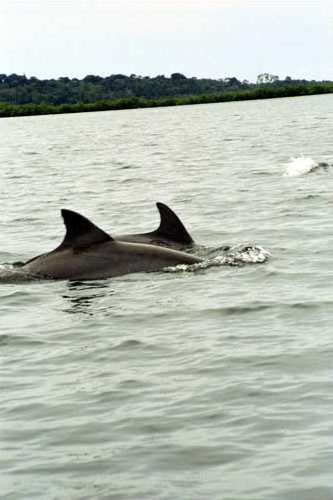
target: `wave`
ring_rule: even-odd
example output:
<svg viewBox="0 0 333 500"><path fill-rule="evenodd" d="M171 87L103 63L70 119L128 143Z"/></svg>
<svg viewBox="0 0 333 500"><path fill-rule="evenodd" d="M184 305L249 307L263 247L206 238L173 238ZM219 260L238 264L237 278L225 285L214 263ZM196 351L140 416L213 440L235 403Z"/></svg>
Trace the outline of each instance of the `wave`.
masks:
<svg viewBox="0 0 333 500"><path fill-rule="evenodd" d="M333 167L333 165L326 162L318 162L310 157L299 156L301 157L292 158L286 165L285 168L284 176L293 177L305 175L319 170L328 172L329 167Z"/></svg>

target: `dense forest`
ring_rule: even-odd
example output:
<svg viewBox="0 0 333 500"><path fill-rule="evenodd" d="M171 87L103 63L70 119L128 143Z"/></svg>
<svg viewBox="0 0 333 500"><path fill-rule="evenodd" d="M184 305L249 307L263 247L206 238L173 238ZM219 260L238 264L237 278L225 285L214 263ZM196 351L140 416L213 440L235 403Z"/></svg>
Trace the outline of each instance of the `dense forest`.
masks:
<svg viewBox="0 0 333 500"><path fill-rule="evenodd" d="M157 99L168 96L196 95L246 87L247 83L242 83L235 78L220 80L187 78L180 73L173 73L169 79L162 75L151 78L133 75L129 76L118 74L112 75L104 78L99 76L89 75L81 80L74 78L61 77L57 79L40 80L34 77L28 78L24 75L13 74L9 75L0 74L0 102L10 104L26 104L30 103L37 104L45 103L57 105L61 104L90 103L103 100L111 100L135 96L150 99Z"/></svg>
<svg viewBox="0 0 333 500"><path fill-rule="evenodd" d="M283 81L272 75L259 75L257 84L241 81L234 77L219 79L201 79L193 77L189 78L180 73L173 73L169 78L162 75L154 77L116 74L105 77L89 75L82 79L62 77L55 79L41 79L14 74L8 75L0 74L0 117L9 116L90 111L141 107L162 106L211 102L291 96L333 92L333 82L326 81L320 82L301 80L294 80L287 76Z"/></svg>

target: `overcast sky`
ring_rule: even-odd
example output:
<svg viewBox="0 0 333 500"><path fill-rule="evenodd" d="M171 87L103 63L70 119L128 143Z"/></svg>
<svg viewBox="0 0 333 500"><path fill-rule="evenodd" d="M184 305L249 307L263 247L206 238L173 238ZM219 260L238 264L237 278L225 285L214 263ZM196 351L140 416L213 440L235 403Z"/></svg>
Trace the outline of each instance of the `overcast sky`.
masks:
<svg viewBox="0 0 333 500"><path fill-rule="evenodd" d="M333 0L0 0L0 73L15 73L42 78L65 76L81 78L88 74L108 75L116 73L146 75L154 76L160 74L169 75L173 72L180 72L188 76L220 78L231 76L254 81L259 73L268 72L281 76L302 77L309 79L333 79Z"/></svg>

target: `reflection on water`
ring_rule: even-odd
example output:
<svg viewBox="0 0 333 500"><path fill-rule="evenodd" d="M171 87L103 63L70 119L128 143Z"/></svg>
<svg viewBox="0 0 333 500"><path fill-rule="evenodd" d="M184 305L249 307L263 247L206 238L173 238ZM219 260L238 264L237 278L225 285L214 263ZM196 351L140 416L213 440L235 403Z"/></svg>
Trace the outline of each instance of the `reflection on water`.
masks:
<svg viewBox="0 0 333 500"><path fill-rule="evenodd" d="M68 302L68 306L62 310L67 313L76 314L78 313L93 316L98 308L97 302L106 296L114 295L115 291L110 288L109 282L105 281L86 282L78 281L69 281L65 284L69 292L61 296Z"/></svg>

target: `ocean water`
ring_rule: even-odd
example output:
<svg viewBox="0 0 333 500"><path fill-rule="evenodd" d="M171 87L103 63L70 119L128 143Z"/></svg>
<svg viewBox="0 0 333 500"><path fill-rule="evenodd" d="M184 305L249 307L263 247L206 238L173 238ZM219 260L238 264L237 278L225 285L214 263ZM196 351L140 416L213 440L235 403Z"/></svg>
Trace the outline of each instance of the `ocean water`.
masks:
<svg viewBox="0 0 333 500"><path fill-rule="evenodd" d="M225 245L260 248L270 253L265 262L215 266L191 271L184 269L127 275L114 279L91 282L48 281L0 282L0 461L0 499L225 500L333 500L333 362L333 168L333 95L154 109L6 119L0 120L1 270L57 246L65 233L59 210L66 207L81 212L111 234L148 231L158 226L157 200L173 207L199 245L215 250Z"/></svg>

